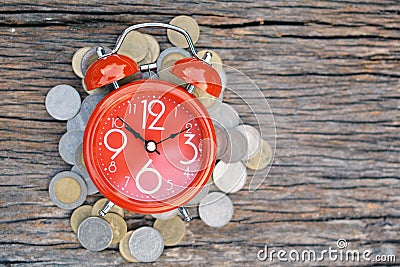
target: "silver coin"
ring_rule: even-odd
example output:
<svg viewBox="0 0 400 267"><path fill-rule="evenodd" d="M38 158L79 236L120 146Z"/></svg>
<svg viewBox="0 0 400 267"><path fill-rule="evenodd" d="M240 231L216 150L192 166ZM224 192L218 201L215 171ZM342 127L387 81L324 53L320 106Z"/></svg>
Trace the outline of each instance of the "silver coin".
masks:
<svg viewBox="0 0 400 267"><path fill-rule="evenodd" d="M84 180L86 184L87 188L87 194L89 195L93 195L99 192L97 188L94 184L88 173L85 165L84 164L82 157L82 143L77 149L75 153L75 164L72 168L71 171L73 171L79 174Z"/></svg>
<svg viewBox="0 0 400 267"><path fill-rule="evenodd" d="M155 214L151 214L152 217L156 219L165 220L167 220L177 215L178 213L178 209L174 209L166 212Z"/></svg>
<svg viewBox="0 0 400 267"><path fill-rule="evenodd" d="M244 160L246 160L253 157L257 154L260 149L261 143L261 138L260 134L256 128L250 125L240 125L235 128L238 130L244 135L247 141L248 147L246 155L244 156Z"/></svg>
<svg viewBox="0 0 400 267"><path fill-rule="evenodd" d="M72 118L67 121L67 131L84 131L86 126L86 122L83 119L82 115L82 111L79 112L79 113Z"/></svg>
<svg viewBox="0 0 400 267"><path fill-rule="evenodd" d="M81 106L81 99L79 94L76 89L71 86L67 85L58 85L49 90L46 96L45 103L46 108L48 113L55 119L60 120L67 120L73 117L78 113Z"/></svg>
<svg viewBox="0 0 400 267"><path fill-rule="evenodd" d="M206 184L194 198L193 198L187 203L183 206L189 207L193 206L197 206L201 201L209 192L210 188L210 184Z"/></svg>
<svg viewBox="0 0 400 267"><path fill-rule="evenodd" d="M215 131L216 135L217 147L217 151L216 158L219 159L225 154L228 148L230 142L228 133L221 124L215 121L213 121Z"/></svg>
<svg viewBox="0 0 400 267"><path fill-rule="evenodd" d="M80 224L77 231L77 235L78 239L83 247L89 250L94 252L101 251L105 249L110 246L113 236L112 229L109 223L103 219L99 217L88 217Z"/></svg>
<svg viewBox="0 0 400 267"><path fill-rule="evenodd" d="M71 132L66 132L61 138L59 142L59 153L64 161L69 164L74 166L75 152L78 146L82 143L83 139L84 132L82 131L69 131Z"/></svg>
<svg viewBox="0 0 400 267"><path fill-rule="evenodd" d="M227 224L231 219L233 215L234 211L233 204L230 198L224 194L220 192L212 192L202 199L199 206L199 215L202 221L209 226L214 227L221 227Z"/></svg>
<svg viewBox="0 0 400 267"><path fill-rule="evenodd" d="M229 136L230 140L228 147L225 153L221 158L222 161L232 163L240 161L244 158L248 150L248 146L247 141L245 137L240 131L235 128L234 129L230 129L227 131Z"/></svg>
<svg viewBox="0 0 400 267"><path fill-rule="evenodd" d="M216 165L213 171L213 177L214 183L218 189L225 193L233 193L237 192L242 189L246 182L247 178L247 171L246 167L242 162L230 163L226 163L220 160Z"/></svg>
<svg viewBox="0 0 400 267"><path fill-rule="evenodd" d="M145 71L147 72L143 72L142 75L142 79L159 79L159 78L158 74L153 71Z"/></svg>
<svg viewBox="0 0 400 267"><path fill-rule="evenodd" d="M91 115L96 107L101 101L105 96L105 94L96 94L92 95L89 95L83 100L81 108L83 122L86 124L88 121Z"/></svg>
<svg viewBox="0 0 400 267"><path fill-rule="evenodd" d="M90 65L94 63L98 58L97 51L97 47L93 47L89 49L84 55L81 62L81 66L82 74L85 76L88 69L89 69ZM110 53L112 51L109 48L102 46L105 50L106 53Z"/></svg>
<svg viewBox="0 0 400 267"><path fill-rule="evenodd" d="M163 64L165 63L164 60L167 55L174 53L178 53L180 54L185 58L191 57L191 54L187 51L181 48L177 47L170 47L161 52L156 62L157 66L157 72L160 72L161 69L160 69Z"/></svg>
<svg viewBox="0 0 400 267"><path fill-rule="evenodd" d="M82 173L76 166L73 166L71 169L71 171L78 173L84 180L86 184L87 188L87 195L93 195L99 192L99 191L93 182L88 173L86 169L86 167Z"/></svg>
<svg viewBox="0 0 400 267"><path fill-rule="evenodd" d="M164 249L164 242L162 237L160 233L155 229L151 227L142 227L135 230L129 240L129 248L132 256L140 261L145 262L152 262L158 259L161 255Z"/></svg>
<svg viewBox="0 0 400 267"><path fill-rule="evenodd" d="M87 196L87 190L86 185L82 177L74 172L68 171L64 171L55 175L52 179L49 185L49 192L50 198L54 204L63 209L74 209L82 205L85 200ZM64 179L68 181L64 183ZM64 185L70 185L67 187Z"/></svg>
<svg viewBox="0 0 400 267"><path fill-rule="evenodd" d="M241 121L239 116L236 110L231 106L225 103L219 101L215 101L215 103L210 110L209 108L208 111L211 118L219 123L226 129L231 129L239 125Z"/></svg>

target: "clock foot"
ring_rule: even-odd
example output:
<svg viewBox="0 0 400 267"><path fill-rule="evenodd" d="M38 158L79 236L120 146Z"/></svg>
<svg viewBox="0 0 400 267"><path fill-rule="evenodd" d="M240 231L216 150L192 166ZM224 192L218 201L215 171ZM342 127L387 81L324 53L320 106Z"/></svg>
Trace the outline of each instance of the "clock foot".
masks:
<svg viewBox="0 0 400 267"><path fill-rule="evenodd" d="M189 213L187 209L184 207L179 207L178 210L182 219L184 220L182 221L188 222L192 220L192 218Z"/></svg>
<svg viewBox="0 0 400 267"><path fill-rule="evenodd" d="M102 209L99 212L99 216L104 217L111 209L115 204L112 202L108 200L104 205Z"/></svg>

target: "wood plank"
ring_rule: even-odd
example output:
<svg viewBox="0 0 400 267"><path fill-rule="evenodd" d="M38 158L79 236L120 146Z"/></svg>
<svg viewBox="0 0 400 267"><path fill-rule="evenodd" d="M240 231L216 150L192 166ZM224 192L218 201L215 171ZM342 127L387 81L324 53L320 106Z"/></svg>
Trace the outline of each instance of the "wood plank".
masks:
<svg viewBox="0 0 400 267"><path fill-rule="evenodd" d="M51 177L58 172L71 168L58 156L58 141L66 130L66 123L53 120L46 112L44 102L47 91L55 85L65 83L76 87L84 98L80 80L73 74L70 64L73 53L80 47L100 44L112 47L118 35L130 24L155 21L166 23L177 14L191 14L201 25L201 37L197 45L198 49L211 48L220 54L226 64L241 71L255 81L271 107L276 127L276 152L274 162L267 179L256 192L248 192L248 187L231 196L236 208L233 222L220 229L206 227L192 209L196 219L188 225L184 241L176 246L167 248L158 262L150 265L177 266L197 265L234 266L266 265L257 260L257 252L266 245L274 249L314 249L318 251L334 246L339 238L346 238L351 249L373 249L375 254L393 254L400 258L400 193L400 106L399 73L400 8L397 1L288 1L230 1L218 2L200 1L193 3L189 1L150 3L142 0L131 4L124 1L100 4L96 1L46 1L15 1L5 0L0 8L0 90L3 94L0 106L0 153L1 173L0 264L45 265L117 265L126 263L114 247L100 253L91 253L81 247L69 226L70 211L60 210L51 203L46 191ZM245 123L256 124L256 119L241 97L246 99L260 116L265 132L269 122L265 105L245 82L231 73L224 100L236 108ZM127 219L129 229L152 224L151 216L129 213ZM163 30L144 30L157 37L163 49L170 46ZM92 204L101 196L90 196L86 202ZM324 262L323 265L344 265L339 262Z"/></svg>

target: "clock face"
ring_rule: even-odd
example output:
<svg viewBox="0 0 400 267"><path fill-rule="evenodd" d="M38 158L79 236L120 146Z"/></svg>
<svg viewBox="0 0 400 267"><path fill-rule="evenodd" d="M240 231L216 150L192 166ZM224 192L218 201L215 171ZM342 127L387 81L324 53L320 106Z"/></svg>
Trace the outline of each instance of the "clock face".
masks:
<svg viewBox="0 0 400 267"><path fill-rule="evenodd" d="M184 90L168 83L160 81L149 80L132 83L113 92L96 108L88 124L85 134L84 147L85 161L90 175L96 185L103 194L115 203L130 210L148 213L160 212L174 208L178 205L182 205L195 195L208 180L215 162L215 136L211 122L206 112L199 102Z"/></svg>

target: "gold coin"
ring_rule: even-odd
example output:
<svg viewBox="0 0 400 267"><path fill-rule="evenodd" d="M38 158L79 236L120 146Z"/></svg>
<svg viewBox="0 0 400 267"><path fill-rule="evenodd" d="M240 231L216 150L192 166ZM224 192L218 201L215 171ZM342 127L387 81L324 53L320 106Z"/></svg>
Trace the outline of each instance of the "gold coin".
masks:
<svg viewBox="0 0 400 267"><path fill-rule="evenodd" d="M198 52L199 57L202 58L206 52L211 52L212 56L210 63L219 73L222 69L222 60L218 54L215 51L207 49L208 50L202 50Z"/></svg>
<svg viewBox="0 0 400 267"><path fill-rule="evenodd" d="M59 179L54 186L54 193L57 199L64 203L69 204L74 202L78 200L80 196L81 192L81 187L79 183L74 179L70 177L65 177L60 179Z"/></svg>
<svg viewBox="0 0 400 267"><path fill-rule="evenodd" d="M107 213L104 217L104 218L110 225L112 229L113 235L112 241L111 244L112 245L118 244L125 235L127 232L127 225L124 219L119 215L115 213Z"/></svg>
<svg viewBox="0 0 400 267"><path fill-rule="evenodd" d="M271 163L272 159L272 150L270 145L265 140L261 140L261 147L258 153L252 158L245 162L243 163L245 164L247 168L254 170L259 170L265 168Z"/></svg>
<svg viewBox="0 0 400 267"><path fill-rule="evenodd" d="M193 93L204 107L207 108L208 108L212 107L215 103L216 97L213 96L209 94L203 90L196 87L195 86Z"/></svg>
<svg viewBox="0 0 400 267"><path fill-rule="evenodd" d="M178 216L176 216L168 220L161 220L157 219L154 223L153 227L159 231L163 237L165 246L172 246L177 244L184 238L185 232L185 225L181 218Z"/></svg>
<svg viewBox="0 0 400 267"><path fill-rule="evenodd" d="M147 52L147 53L143 60L139 62L138 63L139 66L146 64L152 63L152 53L149 48Z"/></svg>
<svg viewBox="0 0 400 267"><path fill-rule="evenodd" d="M82 72L81 65L82 60L84 55L91 47L85 47L78 49L74 54L72 60L72 68L74 72L78 77L83 78L84 76Z"/></svg>
<svg viewBox="0 0 400 267"><path fill-rule="evenodd" d="M99 216L99 212L104 206L108 199L104 198L98 200L93 206L91 213L92 216ZM124 210L120 207L116 205L114 205L110 210L109 212L118 214L119 215L123 218L124 216Z"/></svg>
<svg viewBox="0 0 400 267"><path fill-rule="evenodd" d="M194 44L198 41L200 33L200 30L198 25L196 21L192 18L188 16L183 15L173 18L169 23L169 24L174 25L186 31L190 36ZM181 33L170 30L167 30L167 35L170 42L174 45L178 47L185 48L189 47L188 43L187 43L186 39Z"/></svg>
<svg viewBox="0 0 400 267"><path fill-rule="evenodd" d="M82 79L82 87L86 93L90 95L97 94L108 94L110 90L108 88L104 87L97 88L93 90L88 91L84 82L84 79Z"/></svg>
<svg viewBox="0 0 400 267"><path fill-rule="evenodd" d="M176 76L170 72L170 68L174 65L175 61L173 60L167 62L160 67L159 76L160 79L163 80L168 81L172 83L177 85L184 86L186 85L186 82Z"/></svg>
<svg viewBox="0 0 400 267"><path fill-rule="evenodd" d="M118 54L121 54L129 57L138 62L142 61L145 57L147 53L149 45L142 33L135 31L130 31L126 36L121 45L120 49L118 50Z"/></svg>
<svg viewBox="0 0 400 267"><path fill-rule="evenodd" d="M133 257L130 251L129 246L129 241L134 231L128 231L121 240L119 244L119 249L120 253L124 259L130 262L140 262L135 258Z"/></svg>
<svg viewBox="0 0 400 267"><path fill-rule="evenodd" d="M170 53L164 57L164 60L163 58L162 63L163 65L170 61L174 61L172 62L174 63L179 60L185 58L185 56L183 54L176 52L172 53Z"/></svg>
<svg viewBox="0 0 400 267"><path fill-rule="evenodd" d="M74 211L71 216L70 221L71 227L74 233L76 233L78 228L82 221L91 216L91 214L92 206L88 205L84 205L74 210Z"/></svg>
<svg viewBox="0 0 400 267"><path fill-rule="evenodd" d="M147 34L143 34L143 35L146 40L148 44L148 51L150 52L151 56L150 62L149 63L155 62L157 59L160 53L160 47L158 42L156 38L155 38L151 35Z"/></svg>

